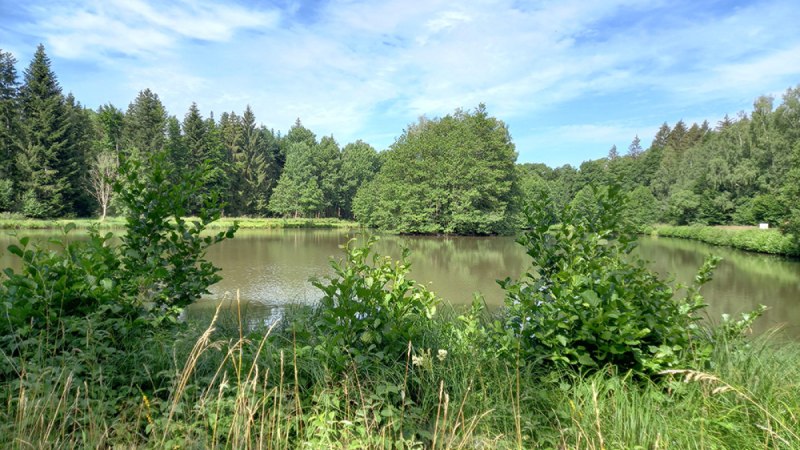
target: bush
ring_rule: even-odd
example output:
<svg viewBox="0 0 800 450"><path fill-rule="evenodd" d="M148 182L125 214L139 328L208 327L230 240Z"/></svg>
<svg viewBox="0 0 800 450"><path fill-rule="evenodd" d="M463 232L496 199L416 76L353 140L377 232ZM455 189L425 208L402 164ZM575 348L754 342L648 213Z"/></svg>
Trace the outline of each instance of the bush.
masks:
<svg viewBox="0 0 800 450"><path fill-rule="evenodd" d="M580 370L595 369L609 364L641 374L653 374L679 363L683 354L690 348L697 326L695 313L705 305L698 292L699 286L708 281L718 259L710 258L699 271L696 282L684 299L674 300L675 288L645 268L644 263L630 254L635 245L635 236L632 229L623 223L624 199L619 186L612 186L607 189L593 191L593 204L597 216L586 217L567 206L555 224L548 205L539 205L528 212L529 228L517 239L533 260L531 270L520 280L507 279L499 283L506 292L507 317L506 326L519 339L520 353L528 359L538 363L572 367Z"/></svg>
<svg viewBox="0 0 800 450"><path fill-rule="evenodd" d="M157 345L151 338L161 330L170 329L176 322L181 309L207 291L208 286L219 279L218 269L203 259L207 246L233 235L236 226L212 236L201 236L205 226L219 216L219 208L208 204L202 209L199 220L189 224L183 221L184 205L197 190L198 173L189 173L177 183L167 182L163 155L154 155L146 169L139 164L126 164L121 170L128 183L117 185L118 193L128 207L127 230L120 245L112 245L113 234L100 235L96 228L90 229L87 241L70 240L68 234L76 225L70 224L64 227L64 238L50 241L57 249L47 250L31 244L28 238L21 238L18 245L9 246L8 251L22 259L22 268L18 274L6 268L6 278L0 287L0 351L11 364L2 364L1 379L20 377L23 372L49 367L62 367L79 377L92 369L103 386L136 392L136 383L154 379L153 375L139 371L136 362L149 358L142 342Z"/></svg>
<svg viewBox="0 0 800 450"><path fill-rule="evenodd" d="M325 283L316 280L312 283L324 293L320 303L316 330L324 339L324 353L341 369L352 356L356 361L370 358L390 364L406 358L409 346L418 343L435 311L440 300L424 286L408 278L410 266L407 260L409 251L405 249L400 260L396 261L370 252L375 239L371 237L365 245L359 247L353 239L344 248L346 260L330 263L336 275Z"/></svg>

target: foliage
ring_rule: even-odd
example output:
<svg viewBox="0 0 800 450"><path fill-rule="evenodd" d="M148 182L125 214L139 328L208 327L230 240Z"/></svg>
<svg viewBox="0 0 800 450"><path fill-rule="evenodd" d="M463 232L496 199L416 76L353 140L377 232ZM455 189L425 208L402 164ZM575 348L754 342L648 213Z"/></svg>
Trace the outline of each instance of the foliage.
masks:
<svg viewBox="0 0 800 450"><path fill-rule="evenodd" d="M341 184L339 193L343 217L353 218L355 213L354 210L353 200L359 188L369 182L379 170L380 164L379 156L376 150L368 144L360 140L353 143L348 144L343 148L341 156Z"/></svg>
<svg viewBox="0 0 800 450"><path fill-rule="evenodd" d="M11 364L5 365L0 377L6 379L14 373L43 370L52 366L65 366L77 376L88 377L87 371L98 370L92 377L104 374L105 385L115 390L154 378L143 373L133 378L127 372L147 358L140 346L144 340L154 339L157 332L174 324L181 309L207 290L208 286L218 280L218 269L203 259L207 246L233 235L236 226L212 236L201 236L206 225L220 214L217 206L202 209L199 220L188 224L182 217L188 200L195 194L199 176L191 177L177 185L165 182L169 174L164 169L164 155L151 156L149 167L145 169L138 163L122 164L121 175L127 183L117 183L118 194L130 212L127 218L127 233L119 238L121 243L115 246L112 233L102 235L92 227L87 241L72 241L67 233L76 227L71 223L64 227L64 237L50 242L54 250L31 245L28 238L20 238L20 245L11 245L8 250L22 259L22 270L18 274L6 268L5 279L0 287L0 351Z"/></svg>
<svg viewBox="0 0 800 450"><path fill-rule="evenodd" d="M14 192L13 183L11 179L0 179L0 212L11 211L14 205Z"/></svg>
<svg viewBox="0 0 800 450"><path fill-rule="evenodd" d="M346 259L338 262L332 260L331 265L335 275L325 283L316 280L313 284L323 292L316 331L326 337L323 344L325 355L332 358L340 369L349 358L355 358L356 362L366 359L375 359L390 364L401 360L407 355L409 347L418 343L435 311L439 300L434 293L409 278L408 250L404 250L402 257L398 262L371 252L375 238L371 238L362 246L357 245L355 240L351 240L344 248Z"/></svg>
<svg viewBox="0 0 800 450"><path fill-rule="evenodd" d="M122 148L127 152L140 153L147 155L162 149L164 145L167 117L166 111L157 94L148 89L139 92L134 101L129 104L122 123L121 138Z"/></svg>
<svg viewBox="0 0 800 450"><path fill-rule="evenodd" d="M356 217L362 224L404 233L498 234L512 229L514 216L515 152L507 127L503 122L488 115L484 105L480 105L473 112L458 110L453 114L434 120L421 119L419 123L410 126L385 155L383 164L371 186L376 192L361 191L362 198L354 201L360 212L372 214ZM368 205L371 200L376 204Z"/></svg>
<svg viewBox="0 0 800 450"><path fill-rule="evenodd" d="M50 61L44 51L44 47L40 45L31 63L24 73L24 83L20 90L20 102L23 126L23 135L22 148L17 158L17 168L19 179L19 189L23 193L22 208L24 213L32 217L53 217L62 215L65 211L65 204L73 200L64 197L64 192L70 190L69 183L72 179L71 167L75 156L74 142L70 139L68 117L64 98L57 80L50 66Z"/></svg>
<svg viewBox="0 0 800 450"><path fill-rule="evenodd" d="M285 217L313 216L319 214L324 207L324 194L320 185L320 172L317 163L317 146L309 147L305 142L292 144L287 152L284 170L273 193L269 206L270 210Z"/></svg>
<svg viewBox="0 0 800 450"><path fill-rule="evenodd" d="M205 180L201 171L184 175L180 183L172 183L163 152L151 155L147 169L137 161L124 161L120 168L120 178L115 185L117 194L130 211L127 217L127 233L121 236L120 261L128 275L124 281L126 292L137 297L142 305L173 317L183 308L207 291L207 287L219 280L218 269L203 258L208 247L225 239L233 237L237 225L212 235L203 235L204 228L219 218L221 207L216 195L201 196L201 189ZM188 207L202 205L195 220L187 221Z"/></svg>
<svg viewBox="0 0 800 450"><path fill-rule="evenodd" d="M19 108L18 84L16 68L17 61L11 53L0 50L0 178L9 182L16 178L16 171L14 165L19 148L21 133L20 118L18 114Z"/></svg>
<svg viewBox="0 0 800 450"><path fill-rule="evenodd" d="M600 368L609 364L641 374L652 374L682 362L681 355L691 347L697 319L695 313L705 305L695 290L710 278L717 259L711 257L699 271L695 286L684 299L674 300L675 288L647 270L642 262L630 255L635 243L634 232L621 221L624 208L624 198L617 184L607 188L594 190L592 207L596 215L586 216L568 206L558 218L554 217L546 204L528 211L529 229L523 232L518 240L533 260L532 268L521 280L506 279L500 283L506 292L507 326L520 339L520 352L530 361L589 370Z"/></svg>
<svg viewBox="0 0 800 450"><path fill-rule="evenodd" d="M658 225L651 231L656 235L668 237L674 237L697 240L714 245L728 246L749 251L772 254L792 256L800 255L800 250L795 245L792 235L787 235L773 229L763 230L750 228L744 229L727 229L716 227L696 225L692 226L678 226Z"/></svg>

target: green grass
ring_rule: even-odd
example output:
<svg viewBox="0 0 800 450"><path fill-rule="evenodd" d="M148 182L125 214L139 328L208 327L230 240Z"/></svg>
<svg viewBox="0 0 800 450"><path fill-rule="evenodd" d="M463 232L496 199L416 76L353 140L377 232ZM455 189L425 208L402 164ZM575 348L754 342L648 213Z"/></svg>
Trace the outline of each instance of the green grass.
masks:
<svg viewBox="0 0 800 450"><path fill-rule="evenodd" d="M207 226L208 229L225 229L232 225L234 221L238 222L241 229L271 229L294 228L359 228L358 222L332 218L243 218L225 217ZM60 229L68 223L74 223L77 229L87 229L96 224L101 229L124 229L126 225L125 217L107 217L103 222L96 219L55 219L51 220L35 219L30 219L14 215L0 215L0 229L33 230ZM192 220L191 216L186 220Z"/></svg>
<svg viewBox="0 0 800 450"><path fill-rule="evenodd" d="M653 236L675 237L696 240L714 245L727 246L748 251L779 255L794 256L800 256L800 247L792 235L786 235L775 229L764 230L756 229L745 229L737 230L698 225L685 226L655 225L650 232Z"/></svg>
<svg viewBox="0 0 800 450"><path fill-rule="evenodd" d="M212 325L174 336L162 336L156 345L142 345L154 354L153 364L140 370L170 380L163 386L127 394L105 391L96 367L32 367L0 385L0 448L106 447L135 448L385 448L389 443L414 448L530 448L633 449L800 448L800 344L768 336L718 346L709 366L664 374L659 380L645 381L608 370L585 376L568 373L544 373L517 361L504 362L479 349L448 348L447 318L440 319L421 347L401 356L395 365L376 365L368 359L352 360L349 368L339 373L327 369L325 358L304 344L300 331L290 323L307 323L307 309L289 313L272 328L242 329L237 311L221 314ZM446 357L438 358L438 349L448 349ZM415 365L413 355L424 358Z"/></svg>

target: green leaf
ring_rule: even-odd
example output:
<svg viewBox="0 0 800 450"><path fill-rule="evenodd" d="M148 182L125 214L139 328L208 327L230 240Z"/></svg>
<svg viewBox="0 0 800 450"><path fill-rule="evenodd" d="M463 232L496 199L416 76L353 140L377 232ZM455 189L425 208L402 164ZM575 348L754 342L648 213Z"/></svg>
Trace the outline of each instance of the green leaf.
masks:
<svg viewBox="0 0 800 450"><path fill-rule="evenodd" d="M600 303L600 300L596 292L592 290L586 290L581 293L582 298L593 307L597 307Z"/></svg>
<svg viewBox="0 0 800 450"><path fill-rule="evenodd" d="M583 365L592 367L596 367L598 365L597 364L589 354L583 353L578 358L578 362Z"/></svg>

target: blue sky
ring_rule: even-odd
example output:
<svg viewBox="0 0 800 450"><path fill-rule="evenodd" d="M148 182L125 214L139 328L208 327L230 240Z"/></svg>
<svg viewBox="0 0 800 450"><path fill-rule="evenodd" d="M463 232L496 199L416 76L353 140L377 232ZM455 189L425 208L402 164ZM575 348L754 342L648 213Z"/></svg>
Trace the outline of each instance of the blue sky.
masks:
<svg viewBox="0 0 800 450"><path fill-rule="evenodd" d="M144 87L157 93L170 113L182 118L194 100L204 114L243 110L249 103L261 123L285 133L297 117L319 136L332 134L341 145L361 138L382 150L420 116L436 117L485 103L490 114L508 123L521 162L542 162L554 166L604 157L613 144L624 153L637 133L646 147L661 123L715 121L750 109L759 94L780 97L786 89L800 84L800 7L795 0L734 1L679 0L663 1L612 0L508 1L371 0L285 1L27 0L0 0L0 47L16 56L20 77L40 42L44 44L64 91L73 93L84 105L94 108L109 102L124 110Z"/></svg>

